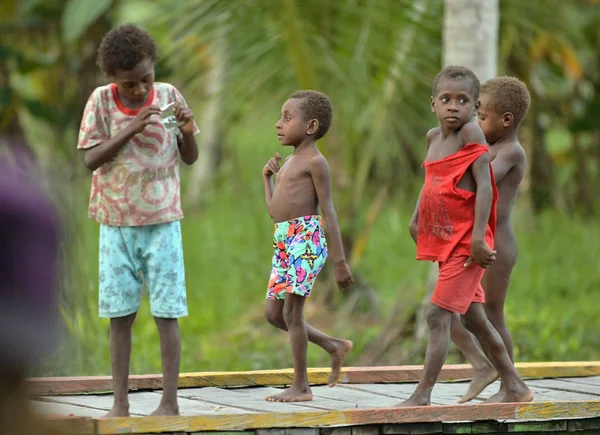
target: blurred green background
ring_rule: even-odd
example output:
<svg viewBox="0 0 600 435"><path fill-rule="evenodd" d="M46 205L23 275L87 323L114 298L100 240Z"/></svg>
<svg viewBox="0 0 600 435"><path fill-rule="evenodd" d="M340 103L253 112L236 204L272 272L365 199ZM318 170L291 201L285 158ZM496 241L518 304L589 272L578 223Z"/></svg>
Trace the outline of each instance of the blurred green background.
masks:
<svg viewBox="0 0 600 435"><path fill-rule="evenodd" d="M296 89L318 89L330 95L334 106L334 125L320 146L332 165L335 202L349 258L358 283L343 295L335 289L327 266L306 308L307 321L333 334L353 340L356 347L346 365L420 364L424 356L424 341L415 335L430 264L415 261L415 248L406 229L423 176L424 134L437 123L428 106L432 79L442 66L443 0L186 0L7 0L0 2L0 134L25 140L38 162L63 217L64 233L60 312L64 327L61 347L38 371L44 375L94 375L110 373L108 321L97 316L98 224L86 218L91 176L76 149L78 127L85 102L94 88L108 82L94 62L102 36L115 25L133 22L149 30L160 46L157 81L169 81L181 90L200 123L200 161L182 169L183 227L190 316L180 321L183 340L182 371L235 370L291 367L292 363L286 335L263 321L264 296L270 268L272 225L265 207L261 175L262 166L274 152L289 153L278 144L274 126L285 98ZM507 319L514 337L516 361L600 360L600 274L597 265L600 254L599 198L600 166L600 3L596 0L499 0L498 75L515 75L526 82L532 94L532 107L520 131L528 156L528 168L513 219L521 250L507 299ZM134 327L132 373L160 373L158 335L145 297ZM310 346L309 366L328 366L327 354ZM448 362L462 361L454 347Z"/></svg>

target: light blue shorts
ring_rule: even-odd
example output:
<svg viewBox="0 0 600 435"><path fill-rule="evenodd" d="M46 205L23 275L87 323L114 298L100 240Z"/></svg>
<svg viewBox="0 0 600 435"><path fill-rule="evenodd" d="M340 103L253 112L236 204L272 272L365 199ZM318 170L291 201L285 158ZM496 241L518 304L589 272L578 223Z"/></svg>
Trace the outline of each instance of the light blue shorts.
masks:
<svg viewBox="0 0 600 435"><path fill-rule="evenodd" d="M123 227L100 225L99 261L99 317L113 318L126 316L138 311L140 304L140 298L144 280L150 301L151 313L154 317L166 318L178 318L188 315L186 295L181 229L179 221L145 226Z"/></svg>

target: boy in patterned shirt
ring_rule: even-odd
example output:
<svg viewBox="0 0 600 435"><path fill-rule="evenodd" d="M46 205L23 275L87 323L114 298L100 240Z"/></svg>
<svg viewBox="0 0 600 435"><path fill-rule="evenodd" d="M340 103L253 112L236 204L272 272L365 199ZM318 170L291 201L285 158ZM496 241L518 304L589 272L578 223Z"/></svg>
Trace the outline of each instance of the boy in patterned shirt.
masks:
<svg viewBox="0 0 600 435"><path fill-rule="evenodd" d="M99 278L99 316L110 318L110 342L114 397L114 404L107 417L129 416L128 381L131 346L131 329L139 307L142 284L146 284L151 308L160 336L164 386L161 402L152 415L175 415L179 414L177 396L181 345L178 318L188 315L180 221L183 217L180 201L179 154L186 164L193 164L199 155L195 136L199 131L193 119L194 115L177 89L170 84L154 82L154 67L157 57L156 44L150 35L132 24L114 28L105 36L99 49L98 64L114 83L94 89L85 107L77 147L85 152L84 163L93 173L88 216L100 223ZM179 127L171 130L161 123L161 107L171 104Z"/></svg>

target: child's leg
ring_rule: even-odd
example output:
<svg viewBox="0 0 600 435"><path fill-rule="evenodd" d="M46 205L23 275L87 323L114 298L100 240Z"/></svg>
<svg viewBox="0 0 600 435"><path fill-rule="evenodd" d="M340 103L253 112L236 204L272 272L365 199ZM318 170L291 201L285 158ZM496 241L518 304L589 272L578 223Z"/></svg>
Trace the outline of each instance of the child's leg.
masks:
<svg viewBox="0 0 600 435"><path fill-rule="evenodd" d="M306 325L304 321L304 309L305 297L290 293L285 296L283 311L283 315L286 327L290 336L290 340L294 364L294 376L292 386L280 394L267 397L266 400L277 402L285 402L308 401L312 400L312 393L308 383L307 374L307 349L308 339Z"/></svg>
<svg viewBox="0 0 600 435"><path fill-rule="evenodd" d="M110 343L112 378L112 383L114 395L114 401L112 409L105 417L124 417L129 416L128 387L128 380L130 363L131 345L131 330L136 316L136 312L127 316L110 319Z"/></svg>
<svg viewBox="0 0 600 435"><path fill-rule="evenodd" d="M163 393L159 407L150 415L179 415L177 396L178 381L180 368L181 340L178 319L154 317L159 331L161 351L161 357L163 376Z"/></svg>
<svg viewBox="0 0 600 435"><path fill-rule="evenodd" d="M128 387L128 382L131 348L131 330L138 310L142 283L139 273L139 265L132 254L135 250L132 241L131 235L135 227L122 228L113 226L100 225L99 252L99 311L100 317L110 318L110 345L113 389L114 393L114 404L107 417L129 416Z"/></svg>
<svg viewBox="0 0 600 435"><path fill-rule="evenodd" d="M484 311L482 304L473 302L464 316L465 324L468 330L474 334L499 374L506 387L506 392L502 396L497 398L497 402L530 402L533 398L533 394L521 379L507 353L503 342L499 334L494 328L488 319Z"/></svg>
<svg viewBox="0 0 600 435"><path fill-rule="evenodd" d="M160 339L162 368L163 374L163 394L159 406L151 415L179 415L177 392L180 364L181 342L178 318L188 315L186 292L184 263L180 221L173 222L143 227L138 236L143 259L144 269L151 310L158 328Z"/></svg>
<svg viewBox="0 0 600 435"><path fill-rule="evenodd" d="M435 305L432 305L428 312L427 321L429 328L429 337L423 372L421 379L416 389L409 399L399 405L404 407L413 406L425 406L431 404L431 392L438 378L448 352L450 337L450 324L453 313Z"/></svg>
<svg viewBox="0 0 600 435"><path fill-rule="evenodd" d="M451 337L453 341L467 360L473 365L474 372L472 381L466 394L459 399L458 403L463 403L471 400L479 395L484 389L498 378L498 374L492 365L482 353L474 336L463 325L458 314L455 313L452 318L451 329Z"/></svg>
<svg viewBox="0 0 600 435"><path fill-rule="evenodd" d="M339 381L342 365L345 358L352 348L353 344L351 341L337 338L329 336L305 322L305 326L307 331L308 341L317 345L329 353L331 357L331 372L328 385L333 386ZM288 331L283 314L284 300L267 300L265 307L265 317L270 324L284 331Z"/></svg>

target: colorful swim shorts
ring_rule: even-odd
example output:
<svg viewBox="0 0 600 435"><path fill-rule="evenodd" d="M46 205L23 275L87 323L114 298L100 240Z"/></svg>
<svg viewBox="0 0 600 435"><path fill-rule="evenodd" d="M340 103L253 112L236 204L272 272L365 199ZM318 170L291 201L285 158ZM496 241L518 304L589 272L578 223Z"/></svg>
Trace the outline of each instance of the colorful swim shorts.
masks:
<svg viewBox="0 0 600 435"><path fill-rule="evenodd" d="M431 299L432 303L446 310L464 315L472 303L485 303L485 296L481 281L485 270L480 265L473 263L466 267L464 265L469 257L460 255L451 257L445 262L439 262L439 276Z"/></svg>
<svg viewBox="0 0 600 435"><path fill-rule="evenodd" d="M327 255L327 247L325 235L320 215L299 217L286 222L276 223L273 240L274 252L272 267L266 298L272 300L276 299L283 300L286 293L293 293L305 297L309 297L315 280L325 263Z"/></svg>
<svg viewBox="0 0 600 435"><path fill-rule="evenodd" d="M180 221L144 226L123 227L100 225L99 282L99 307L100 317L116 318L126 316L139 311L141 292L144 280L149 297L152 316L163 318L178 318L188 315L187 306L182 241Z"/></svg>

